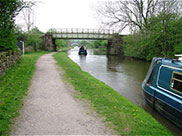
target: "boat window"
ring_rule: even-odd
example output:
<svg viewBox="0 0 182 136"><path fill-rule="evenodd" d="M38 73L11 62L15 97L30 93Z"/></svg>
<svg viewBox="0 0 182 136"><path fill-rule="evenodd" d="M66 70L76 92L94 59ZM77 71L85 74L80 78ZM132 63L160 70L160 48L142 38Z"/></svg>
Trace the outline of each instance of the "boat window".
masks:
<svg viewBox="0 0 182 136"><path fill-rule="evenodd" d="M173 72L173 76L171 82L171 88L176 91L180 93L182 93L182 73Z"/></svg>
<svg viewBox="0 0 182 136"><path fill-rule="evenodd" d="M152 83L154 75L155 71L154 73L155 70L153 69L151 73L147 82L149 85L152 85Z"/></svg>
<svg viewBox="0 0 182 136"><path fill-rule="evenodd" d="M155 58L153 59L151 64L147 75L145 79L145 82L150 85L152 84L154 75L155 73L155 69L156 65Z"/></svg>

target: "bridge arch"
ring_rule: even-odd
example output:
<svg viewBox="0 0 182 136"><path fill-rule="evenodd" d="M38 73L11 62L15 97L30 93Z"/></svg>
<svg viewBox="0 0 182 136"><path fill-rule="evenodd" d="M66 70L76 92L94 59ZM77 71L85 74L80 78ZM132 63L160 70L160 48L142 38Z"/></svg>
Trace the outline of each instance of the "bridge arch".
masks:
<svg viewBox="0 0 182 136"><path fill-rule="evenodd" d="M77 43L72 43L71 46L75 45L79 46L79 44Z"/></svg>

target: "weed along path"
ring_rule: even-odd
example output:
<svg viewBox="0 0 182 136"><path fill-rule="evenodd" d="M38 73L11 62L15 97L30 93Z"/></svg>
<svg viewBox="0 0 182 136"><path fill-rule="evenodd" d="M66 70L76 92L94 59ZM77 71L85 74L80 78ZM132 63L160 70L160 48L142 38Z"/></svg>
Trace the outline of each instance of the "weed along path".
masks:
<svg viewBox="0 0 182 136"><path fill-rule="evenodd" d="M61 77L63 75L63 71L58 68L55 61L52 57L53 53L50 54L47 54L40 57L38 61L36 66L36 70L33 77L32 83L29 89L29 93L24 100L24 104L20 112L20 117L16 118L14 126L12 128L11 135L79 135L111 135L115 133L110 129L105 127L105 125L97 115L82 102L74 98L72 94L74 90L69 86L64 83Z"/></svg>

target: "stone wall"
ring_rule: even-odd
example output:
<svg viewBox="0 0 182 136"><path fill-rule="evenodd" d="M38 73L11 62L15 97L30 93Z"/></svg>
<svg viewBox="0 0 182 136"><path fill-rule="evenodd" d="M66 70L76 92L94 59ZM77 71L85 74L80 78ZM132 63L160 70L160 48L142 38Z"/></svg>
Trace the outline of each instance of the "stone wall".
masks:
<svg viewBox="0 0 182 136"><path fill-rule="evenodd" d="M14 51L0 52L0 76L1 76L10 69L12 65L16 64L18 60L19 61L21 58L21 51L18 49Z"/></svg>
<svg viewBox="0 0 182 136"><path fill-rule="evenodd" d="M119 55L123 55L123 51L122 42L123 44L122 36L118 34L113 34L112 39L110 40L108 40L107 53L107 55L113 55L118 56Z"/></svg>
<svg viewBox="0 0 182 136"><path fill-rule="evenodd" d="M48 35L46 35L43 37L42 38L43 40L42 49L48 51L53 51L54 50L54 46L52 42L52 35L46 34Z"/></svg>

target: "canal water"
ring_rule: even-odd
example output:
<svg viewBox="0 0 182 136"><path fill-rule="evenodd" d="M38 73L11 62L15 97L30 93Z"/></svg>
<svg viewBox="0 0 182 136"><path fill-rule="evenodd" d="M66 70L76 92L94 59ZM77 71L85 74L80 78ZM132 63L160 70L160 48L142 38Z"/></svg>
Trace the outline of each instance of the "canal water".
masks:
<svg viewBox="0 0 182 136"><path fill-rule="evenodd" d="M87 50L89 55L85 56L79 56L78 53L79 48L78 47L74 47L74 48L68 51L68 56L76 63L80 66L82 70L87 72L89 73L96 78L102 81L108 85L127 98L137 105L143 108L144 109L165 126L175 135L182 135L182 130L174 125L159 114L146 104L141 86L142 83L148 71L150 64L149 62L124 57L112 56L107 57L106 55L94 55L94 51L92 50Z"/></svg>

